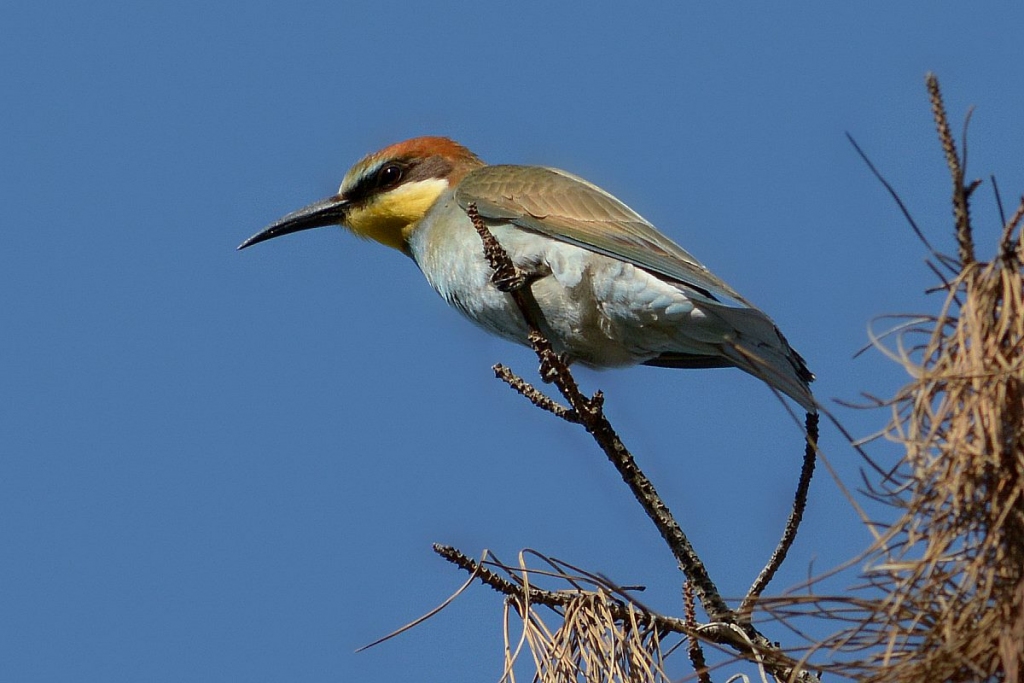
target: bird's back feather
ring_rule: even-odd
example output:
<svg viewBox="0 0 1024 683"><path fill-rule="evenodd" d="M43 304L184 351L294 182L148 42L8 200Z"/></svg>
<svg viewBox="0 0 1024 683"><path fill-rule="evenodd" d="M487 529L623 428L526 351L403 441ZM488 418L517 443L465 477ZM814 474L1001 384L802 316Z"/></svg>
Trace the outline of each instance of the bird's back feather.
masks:
<svg viewBox="0 0 1024 683"><path fill-rule="evenodd" d="M728 330L715 345L719 356L687 352L665 353L644 362L648 365L685 368L739 367L791 397L807 410L814 410L814 400L808 386L813 377L802 357L792 349L771 320L697 260L624 203L590 182L562 170L529 166L497 165L483 167L469 173L455 188L455 199L464 210L473 203L483 218L505 223L635 265L686 290L686 294L705 314L718 320L717 329Z"/></svg>
<svg viewBox="0 0 1024 683"><path fill-rule="evenodd" d="M677 244L666 237L640 215L609 193L581 178L561 170L534 166L494 165L477 169L466 176L456 189L456 199L464 209L473 202L483 218L508 221L520 227L612 257L632 263L668 279L682 283L716 300L733 300L744 305L749 305L738 293Z"/></svg>

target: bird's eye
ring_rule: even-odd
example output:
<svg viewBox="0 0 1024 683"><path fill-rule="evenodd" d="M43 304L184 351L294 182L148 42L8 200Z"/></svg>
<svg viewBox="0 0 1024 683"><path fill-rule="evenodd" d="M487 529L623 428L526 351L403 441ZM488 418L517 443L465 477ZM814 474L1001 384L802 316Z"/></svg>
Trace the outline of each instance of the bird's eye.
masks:
<svg viewBox="0 0 1024 683"><path fill-rule="evenodd" d="M403 176L403 170L400 165L392 163L384 166L377 172L377 186L381 189L393 187L399 183Z"/></svg>

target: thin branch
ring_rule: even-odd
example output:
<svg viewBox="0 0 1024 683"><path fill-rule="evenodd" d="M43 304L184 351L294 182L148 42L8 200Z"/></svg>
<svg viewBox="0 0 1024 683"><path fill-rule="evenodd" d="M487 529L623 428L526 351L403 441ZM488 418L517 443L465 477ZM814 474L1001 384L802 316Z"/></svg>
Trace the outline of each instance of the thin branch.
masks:
<svg viewBox="0 0 1024 683"><path fill-rule="evenodd" d="M777 678L811 683L820 680L800 663L785 655L749 623L737 624L737 614L727 606L688 539L651 482L642 471L603 413L603 394L599 391L589 398L583 394L570 371L567 362L556 352L542 331L546 325L542 312L530 288L530 277L518 269L482 219L475 204L470 203L465 210L483 244L484 254L493 271L492 282L498 289L509 294L521 312L528 329L527 340L539 359L541 379L555 384L575 415L612 463L663 537L712 622L699 628L701 637L711 642L730 646L742 656L763 665ZM685 621L657 616L660 624L677 623L679 633L688 633L689 629ZM523 381L521 393L532 400L545 401L529 391Z"/></svg>
<svg viewBox="0 0 1024 683"><path fill-rule="evenodd" d="M696 673L699 683L712 683L701 643L699 639L693 635L687 635L687 652L693 669ZM684 606L684 612L686 623L696 631L697 625L695 611L695 596L692 586L688 580L683 584Z"/></svg>
<svg viewBox="0 0 1024 683"><path fill-rule="evenodd" d="M924 235L897 192L876 167L849 132L847 132L846 137L860 157L864 162L875 177L885 188L897 204L899 208L910 225L915 234L928 250L933 253L937 253Z"/></svg>
<svg viewBox="0 0 1024 683"><path fill-rule="evenodd" d="M479 578L481 582L506 596L519 597L526 591L529 602L550 607L564 607L572 599L572 593L565 591L558 592L523 586L507 579L467 556L456 548L447 545L433 544L433 550L444 559L471 574L471 578Z"/></svg>
<svg viewBox="0 0 1024 683"><path fill-rule="evenodd" d="M745 659L763 664L765 668L781 681L797 680L803 683L815 683L820 680L799 662L783 653L760 635L751 635L735 624L719 622L695 625L688 620L665 616L646 609L631 600L634 609L639 608L659 631L696 637L708 642L729 647ZM507 597L529 604L543 605L552 609L559 610L569 605L582 591L576 589L568 591L553 591L541 589L506 579L453 547L435 543L432 549L442 557L472 575L471 580L475 578ZM620 621L633 618L627 605L619 600L608 600L605 604L611 614Z"/></svg>
<svg viewBox="0 0 1024 683"><path fill-rule="evenodd" d="M536 406L570 423L579 424L580 420L578 415L573 410L554 401L506 366L500 363L493 366L496 378L501 380Z"/></svg>
<svg viewBox="0 0 1024 683"><path fill-rule="evenodd" d="M968 133L970 121L974 112L974 107L970 106L964 118L962 129L962 143L963 151L960 163L962 169L966 170L968 166L968 152L969 148L968 141ZM971 184L975 187L981 183L980 179ZM969 189L967 194L969 198L974 189ZM936 90L938 85L936 79Z"/></svg>
<svg viewBox="0 0 1024 683"><path fill-rule="evenodd" d="M355 652L361 652L367 650L385 642L417 626L439 613L449 605L470 586L475 578L477 578L477 571L470 571L470 577L451 595L439 605L425 614L384 636L368 644L357 649Z"/></svg>
<svg viewBox="0 0 1024 683"><path fill-rule="evenodd" d="M540 374L545 380L554 382L583 425L616 468L668 545L685 575L691 580L705 610L713 621L734 622L735 615L722 598L695 550L650 481L637 465L632 455L619 438L603 412L603 395L599 391L592 397L584 396L568 368L541 332L542 315L525 276L520 273L483 221L474 204L470 204L466 211L483 242L485 255L495 273L492 281L500 289L508 291L523 315L529 329L528 340L540 360Z"/></svg>
<svg viewBox="0 0 1024 683"><path fill-rule="evenodd" d="M798 485L794 498L794 503L781 539L767 564L758 576L740 605L738 612L742 621L749 623L755 603L772 579L784 560L796 536L806 505L809 486L814 470L817 451L819 417L817 413L808 412L805 420L806 440L806 447Z"/></svg>
<svg viewBox="0 0 1024 683"><path fill-rule="evenodd" d="M990 175L990 182L993 189L994 196L1001 223L1004 227L1007 222L1003 202L995 175Z"/></svg>

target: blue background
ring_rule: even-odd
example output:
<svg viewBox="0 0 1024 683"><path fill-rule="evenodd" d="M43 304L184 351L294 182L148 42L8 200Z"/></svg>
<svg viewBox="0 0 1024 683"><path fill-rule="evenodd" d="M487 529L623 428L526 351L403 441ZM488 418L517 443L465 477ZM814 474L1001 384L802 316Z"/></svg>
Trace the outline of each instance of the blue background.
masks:
<svg viewBox="0 0 1024 683"><path fill-rule="evenodd" d="M678 615L679 574L656 533L586 434L537 411L490 376L498 360L531 377L536 365L530 352L487 337L445 307L407 258L334 229L309 232L236 253L236 244L282 214L333 192L347 167L365 152L417 134L449 134L492 162L556 165L582 175L621 197L771 315L817 373L820 400L891 394L906 377L877 352L854 359L874 315L936 308L922 246L843 136L851 131L901 194L930 238L951 252L949 182L922 82L927 70L938 72L956 128L974 103L969 177L997 174L1009 205L1024 187L1024 67L1019 48L1021 5L940 2L733 4L470 2L12 3L0 7L0 325L0 681L215 681L497 680L501 670L501 598L477 586L435 619L392 642L356 655L354 650L432 608L465 579L430 551L431 542L451 543L474 555L488 547L508 562L528 546L648 590L645 602ZM773 547L785 519L800 460L800 433L766 387L737 371L640 370L577 374L587 390L605 389L609 415L664 495L726 595L741 596ZM870 540L833 482L823 472L813 484L807 520L776 591L851 556ZM853 486L860 462L835 430L823 429L824 451ZM979 244L993 245L1000 223L986 185L974 205ZM880 429L887 414L838 409L857 436Z"/></svg>

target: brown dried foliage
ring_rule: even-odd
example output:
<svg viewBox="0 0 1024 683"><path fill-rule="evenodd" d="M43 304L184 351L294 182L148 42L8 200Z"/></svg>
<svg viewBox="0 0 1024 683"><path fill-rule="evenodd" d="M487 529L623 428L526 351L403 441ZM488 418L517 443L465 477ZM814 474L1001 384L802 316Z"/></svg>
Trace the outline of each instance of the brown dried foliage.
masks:
<svg viewBox="0 0 1024 683"><path fill-rule="evenodd" d="M883 668L867 670L865 680L932 681L1018 680L1024 652L1021 624L1024 587L1024 249L1018 229L1024 202L1004 227L995 259L981 264L963 250L974 245L963 189L953 188L960 262L957 274L946 286L946 297L939 315L906 330L900 336L927 335L919 354L911 344L899 343L898 358L914 379L892 401L893 417L886 436L905 447L905 456L884 491L884 499L899 507L901 515L879 542L870 578L889 593L878 606L876 629L887 638L877 663ZM936 80L928 79L940 131L947 130ZM964 177L953 159L950 172L959 183Z"/></svg>
<svg viewBox="0 0 1024 683"><path fill-rule="evenodd" d="M931 267L942 279L943 302L938 315L907 317L899 327L892 355L913 379L887 403L893 414L884 435L904 448L904 456L869 493L897 510L894 523L883 525L865 520L877 540L856 562L864 562L863 583L844 595L759 597L755 591L744 609L782 621L812 645L787 651L765 641L752 625L727 608L714 610L725 618L701 625L694 618L693 591L687 594L686 620L650 612L623 589L593 575L543 557L552 570L527 569L521 555L518 569L484 559L476 563L450 547L437 552L505 595L507 626L515 613L522 624L519 638L506 637L506 669L501 683L515 683L515 663L526 649L533 657L535 682L552 683L603 681L667 681L662 648L666 636L683 636L689 647L694 678L710 680L700 643L732 652L757 663L762 680L818 680L804 666L813 655L816 669L867 682L997 681L1019 683L1024 669L1024 269L1024 244L1019 226L1024 218L1024 198L1002 229L995 258L986 263L976 259L969 203L978 181L965 185L963 168L948 123L937 81L929 75L928 90L951 176L956 259L934 252L893 189L879 176L934 257ZM555 381L571 406L551 400L503 366L496 367L498 376L541 408L596 433L586 420L603 418L599 395L588 400L558 371L558 358L545 360L542 345L536 345L544 378ZM805 636L796 624L808 616L824 619L839 632L820 641ZM514 291L520 282L513 268L502 268L500 249L492 249L499 278ZM567 590L541 590L532 585L531 577L542 576L570 584ZM551 629L540 616L554 611L558 625ZM808 437L808 459L815 449L816 433ZM531 308L527 300L520 305L526 316ZM504 570L506 579L487 567ZM478 228L487 245L487 229Z"/></svg>
<svg viewBox="0 0 1024 683"><path fill-rule="evenodd" d="M672 679L664 672L659 631L646 614L629 601L618 602L607 592L599 589L576 592L568 599L556 628L552 630L533 606L518 600L506 600L506 608L511 607L522 620L522 640L513 644L506 629L506 661L505 676L501 683L515 683L515 662L520 651L519 643L525 641L533 658L535 673L530 679L539 683L572 683L593 681L631 683L636 682L669 683ZM626 611L625 619L615 614ZM506 623L511 615L506 610ZM619 608L612 612L613 603Z"/></svg>
<svg viewBox="0 0 1024 683"><path fill-rule="evenodd" d="M871 492L876 499L897 508L896 520L888 526L870 525L877 539L865 556L864 585L847 596L780 600L767 611L785 620L807 614L851 624L813 649L833 651L832 664L826 668L858 680L921 683L939 681L1020 681L1024 655L1024 271L1024 247L1019 229L1024 212L1024 198L1001 232L996 255L989 263L977 261L968 205L974 183L966 187L935 78L930 75L928 84L940 136L954 182L953 201L958 260L933 252L935 273L949 272L940 288L946 294L939 315L906 317L889 352L913 378L889 403L893 416L883 436L903 447L904 456Z"/></svg>
<svg viewBox="0 0 1024 683"><path fill-rule="evenodd" d="M1005 673L1019 671L1024 643L1020 636L1021 595L1024 588L1024 312L1024 285L1018 244L1009 257L964 267L950 285L941 315L903 334L930 332L919 362L903 351L902 362L915 379L896 396L887 437L906 447L905 455L884 496L903 512L878 545L869 579L889 594L878 605L874 627L887 643L865 680L934 681L1018 680L1005 678Z"/></svg>

